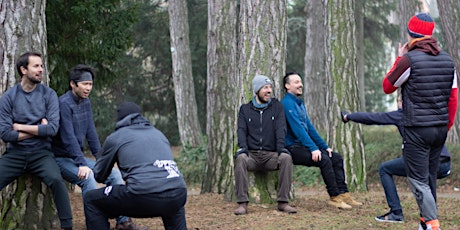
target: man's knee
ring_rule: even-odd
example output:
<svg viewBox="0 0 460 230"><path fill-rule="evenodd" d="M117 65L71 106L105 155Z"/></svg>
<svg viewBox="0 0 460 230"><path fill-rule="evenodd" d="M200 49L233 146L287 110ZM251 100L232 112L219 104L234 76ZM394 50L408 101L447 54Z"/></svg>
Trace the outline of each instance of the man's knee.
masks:
<svg viewBox="0 0 460 230"><path fill-rule="evenodd" d="M278 158L279 158L280 163L288 163L292 164L292 158L290 154L285 153L281 153Z"/></svg>

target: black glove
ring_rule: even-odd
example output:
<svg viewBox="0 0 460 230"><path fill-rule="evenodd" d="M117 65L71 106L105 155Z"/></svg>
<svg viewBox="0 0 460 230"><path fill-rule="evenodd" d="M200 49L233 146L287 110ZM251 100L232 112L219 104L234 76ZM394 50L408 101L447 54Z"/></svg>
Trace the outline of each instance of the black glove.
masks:
<svg viewBox="0 0 460 230"><path fill-rule="evenodd" d="M240 154L244 154L248 155L248 150L245 148L241 148L237 150L235 154L235 160Z"/></svg>

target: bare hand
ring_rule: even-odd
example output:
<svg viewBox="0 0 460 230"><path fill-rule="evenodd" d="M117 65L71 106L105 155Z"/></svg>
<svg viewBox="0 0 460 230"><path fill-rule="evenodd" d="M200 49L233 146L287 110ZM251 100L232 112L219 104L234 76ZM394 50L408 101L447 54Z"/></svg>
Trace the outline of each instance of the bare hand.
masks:
<svg viewBox="0 0 460 230"><path fill-rule="evenodd" d="M93 172L92 171L88 166L80 166L79 169L78 173L78 177L80 180L87 179L88 179L89 175Z"/></svg>
<svg viewBox="0 0 460 230"><path fill-rule="evenodd" d="M399 56L403 56L404 54L408 52L408 43L406 43L403 45L402 46L400 42L399 44L398 53Z"/></svg>
<svg viewBox="0 0 460 230"><path fill-rule="evenodd" d="M329 154L330 159L332 156L332 152L334 151L330 148L327 148L326 150Z"/></svg>
<svg viewBox="0 0 460 230"><path fill-rule="evenodd" d="M43 125L47 125L48 124L48 120L46 118L42 118L41 123Z"/></svg>
<svg viewBox="0 0 460 230"><path fill-rule="evenodd" d="M316 150L311 153L312 155L312 160L315 162L321 161L321 152L320 150Z"/></svg>
<svg viewBox="0 0 460 230"><path fill-rule="evenodd" d="M17 123L13 123L13 130L18 131L20 131L20 128L21 124Z"/></svg>

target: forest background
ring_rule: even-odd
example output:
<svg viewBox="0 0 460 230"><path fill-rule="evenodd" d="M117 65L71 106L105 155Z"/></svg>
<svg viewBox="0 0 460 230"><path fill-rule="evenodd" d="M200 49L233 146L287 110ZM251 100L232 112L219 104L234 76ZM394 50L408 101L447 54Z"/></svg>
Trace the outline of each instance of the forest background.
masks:
<svg viewBox="0 0 460 230"><path fill-rule="evenodd" d="M120 0L35 1L39 13L46 16L46 22L31 28L31 34L37 33L46 38L43 47L19 47L17 54L30 48L43 49L47 60L48 84L61 95L67 90L67 71L80 62L97 68L97 76L91 98L97 130L102 143L114 127L114 115L116 106L123 101L133 101L141 105L143 112L159 130L163 131L173 146L179 146L178 163L190 186L199 188L200 193L215 193L226 194L226 200L232 195L232 157L236 146L236 110L251 97L251 79L257 74L267 75L275 81L275 96L281 98L283 94L280 79L285 72L296 71L304 75L304 96L312 121L330 144L345 155L348 181L352 190L365 191L369 185L378 182L377 168L379 163L400 154L400 140L395 127L365 127L354 124L341 124L339 117L339 110L378 112L395 109L395 96L384 95L381 89L381 81L395 57L397 44L405 42L406 24L409 17L418 12L430 12L437 24L434 36L439 40L440 45L452 55L458 67L460 50L450 31L460 31L459 3L455 1L363 1L310 1L306 0L270 1L191 0L186 1ZM7 66L16 56L2 43L4 62L0 73L6 73L1 82L2 92L13 85L18 79ZM320 171L303 167L295 167L296 184L313 186L321 184ZM458 120L450 133L448 145L456 163L459 124ZM442 182L459 188L459 174L453 174L450 179ZM25 4L21 1L2 1L2 12L13 5ZM262 54L251 56L251 47L261 48ZM6 39L17 32L5 29L2 34ZM19 26L32 27L26 22L18 21ZM240 72L223 71L237 67ZM271 49L273 53L262 49L262 45ZM270 23L252 25L266 20ZM223 60L227 63L214 64ZM267 29L267 24L275 24Z"/></svg>

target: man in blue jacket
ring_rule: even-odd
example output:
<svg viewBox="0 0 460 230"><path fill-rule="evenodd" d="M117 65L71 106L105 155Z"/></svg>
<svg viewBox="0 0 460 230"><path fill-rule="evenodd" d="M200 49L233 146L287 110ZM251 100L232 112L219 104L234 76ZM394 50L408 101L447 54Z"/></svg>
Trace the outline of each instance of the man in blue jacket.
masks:
<svg viewBox="0 0 460 230"><path fill-rule="evenodd" d="M354 200L350 194L345 179L345 174L343 164L343 160L340 154L332 150L324 141L320 136L312 124L307 114L306 108L303 102L299 97L302 95L303 87L302 81L299 74L295 73L287 73L283 79L284 86L287 92L282 101L285 110L287 125L286 145L292 156L294 165L304 165L310 167L319 167L328 193L330 197L328 204L339 209L350 209L354 206L360 206L363 204Z"/></svg>
<svg viewBox="0 0 460 230"><path fill-rule="evenodd" d="M70 70L68 77L69 90L63 95L59 97L60 119L60 127L57 135L53 138L52 149L56 157L55 158L64 179L73 184L77 184L81 188L83 197L89 190L99 188L92 172L95 164L95 160L84 156L83 150L87 141L90 150L94 156L100 151L101 147L94 122L90 99L89 96L92 90L95 76L93 69L89 66L80 64ZM140 230L144 229L132 222L131 218L125 216L121 216L116 218L116 225L115 230ZM114 168L108 178L104 183L108 185L123 184L123 180L119 171Z"/></svg>
<svg viewBox="0 0 460 230"><path fill-rule="evenodd" d="M393 179L393 175L397 176L408 177L405 169L403 156L382 163L379 168L379 172L382 186L384 190L386 198L390 211L383 215L374 218L378 221L383 222L404 223L404 217L399 197L397 192L395 183ZM341 114L342 121L345 123L351 121L368 125L396 125L400 134L402 137L404 127L402 124L402 99L400 95L398 98L398 110L387 112L374 113L366 112L360 112L350 113L344 110ZM441 153L440 162L437 177L439 180L450 175L451 161L450 162L451 156L445 145Z"/></svg>
<svg viewBox="0 0 460 230"><path fill-rule="evenodd" d="M275 98L271 98L272 88L272 82L267 76L258 75L253 78L253 90L255 95L250 102L241 106L238 115L238 144L239 148L236 154L234 170L235 178L235 185L238 207L233 214L240 215L248 214L247 207L249 201L248 194L248 171L268 171L279 170L277 199L278 203L278 210L287 213L296 213L296 210L288 204L289 194L292 181L292 172L293 168L291 156L284 146L284 139L286 132L286 123L282 104Z"/></svg>

